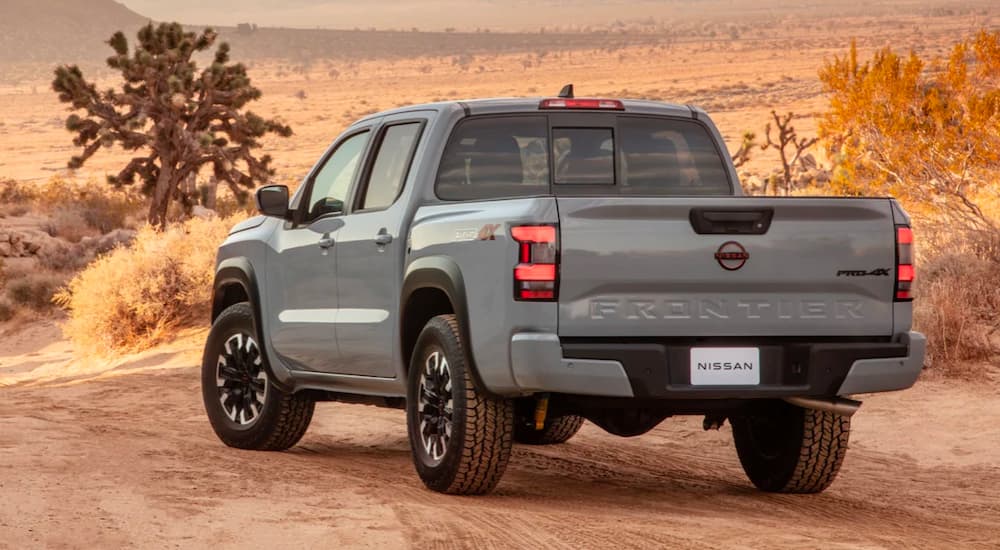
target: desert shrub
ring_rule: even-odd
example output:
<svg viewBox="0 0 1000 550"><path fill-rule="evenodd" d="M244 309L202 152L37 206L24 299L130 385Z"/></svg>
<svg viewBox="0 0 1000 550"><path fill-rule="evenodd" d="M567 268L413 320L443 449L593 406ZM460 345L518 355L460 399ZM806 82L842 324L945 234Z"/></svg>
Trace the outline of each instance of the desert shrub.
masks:
<svg viewBox="0 0 1000 550"><path fill-rule="evenodd" d="M257 214L256 204L252 195L248 193L243 193L239 195L234 194L230 189L220 189L218 194L214 202L214 211L220 216L225 218L233 216L246 217Z"/></svg>
<svg viewBox="0 0 1000 550"><path fill-rule="evenodd" d="M30 202L35 199L35 191L32 185L10 179L2 179L0 182L0 204L10 205L11 204L22 204Z"/></svg>
<svg viewBox="0 0 1000 550"><path fill-rule="evenodd" d="M4 299L0 299L0 322L4 322L9 320L13 318L16 313L15 307L8 301Z"/></svg>
<svg viewBox="0 0 1000 550"><path fill-rule="evenodd" d="M917 295L914 305L914 317L915 327L926 334L928 341L928 361L931 368L947 376L968 377L981 372L974 362L991 358L997 351L997 333L1000 328L1000 289L994 282L995 274L1000 267L998 256L982 255L981 250L996 247L997 237L987 235L977 239L957 238L948 249L929 258L923 258L918 266Z"/></svg>
<svg viewBox="0 0 1000 550"><path fill-rule="evenodd" d="M62 210L53 213L52 217L43 224L43 228L51 237L59 237L73 243L78 243L91 232L89 225L84 218L79 212L72 210Z"/></svg>
<svg viewBox="0 0 1000 550"><path fill-rule="evenodd" d="M826 63L819 75L831 103L820 121L820 129L835 164L832 186L836 192L851 194L891 194L904 200L912 214L947 221L950 225L970 229L997 229L996 221L983 209L982 196L993 195L1000 170L1000 32L983 31L955 45L948 57L923 59L913 52L902 56L886 46L867 61L860 61L855 43L846 54Z"/></svg>
<svg viewBox="0 0 1000 550"><path fill-rule="evenodd" d="M28 205L21 203L15 203L13 204L5 204L0 207L0 217L8 217L6 216L17 217L22 216L30 211Z"/></svg>
<svg viewBox="0 0 1000 550"><path fill-rule="evenodd" d="M45 311L53 307L53 298L62 281L50 274L42 272L27 274L9 281L6 287L7 298L15 304L29 308L36 311Z"/></svg>
<svg viewBox="0 0 1000 550"><path fill-rule="evenodd" d="M48 243L37 252L36 257L41 267L53 271L60 271L64 272L80 270L89 263L93 256L80 245L71 245L57 241Z"/></svg>
<svg viewBox="0 0 1000 550"><path fill-rule="evenodd" d="M144 207L139 196L133 192L102 188L97 188L89 191L79 198L78 206L83 220L91 227L104 234L114 230L128 227L130 218L136 219L141 218Z"/></svg>
<svg viewBox="0 0 1000 550"><path fill-rule="evenodd" d="M72 212L81 218L86 225L103 233L127 226L129 217L141 217L145 208L143 198L136 191L128 189L118 189L93 181L81 182L56 176L34 188L32 200L40 209L61 212Z"/></svg>
<svg viewBox="0 0 1000 550"><path fill-rule="evenodd" d="M103 353L140 350L168 339L176 328L205 322L209 316L216 248L224 239L237 219L192 219L163 231L147 226L141 229L130 247L118 248L97 259L75 277L57 297L57 301L69 311L69 319L64 328L66 333L81 350Z"/></svg>

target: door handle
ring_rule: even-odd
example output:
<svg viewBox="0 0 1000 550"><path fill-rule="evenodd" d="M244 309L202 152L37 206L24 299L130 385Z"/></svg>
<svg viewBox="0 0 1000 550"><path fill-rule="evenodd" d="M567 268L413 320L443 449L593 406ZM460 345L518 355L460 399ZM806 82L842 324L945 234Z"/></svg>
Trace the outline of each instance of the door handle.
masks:
<svg viewBox="0 0 1000 550"><path fill-rule="evenodd" d="M318 242L319 248L327 249L334 246L335 242L333 238L328 234L324 234Z"/></svg>
<svg viewBox="0 0 1000 550"><path fill-rule="evenodd" d="M382 246L389 244L393 241L393 236L385 232L381 232L377 234L374 240L377 245Z"/></svg>

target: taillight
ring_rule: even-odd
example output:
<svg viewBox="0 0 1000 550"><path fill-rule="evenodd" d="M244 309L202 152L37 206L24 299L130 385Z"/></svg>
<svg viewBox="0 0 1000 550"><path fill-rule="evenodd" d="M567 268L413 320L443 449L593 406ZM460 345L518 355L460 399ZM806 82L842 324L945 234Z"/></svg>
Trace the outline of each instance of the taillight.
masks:
<svg viewBox="0 0 1000 550"><path fill-rule="evenodd" d="M896 226L896 272L895 301L911 301L914 296L912 287L915 276L913 248L913 234L911 228L907 226Z"/></svg>
<svg viewBox="0 0 1000 550"><path fill-rule="evenodd" d="M574 98L554 98L552 99L545 99L540 102L539 109L582 109L605 110L625 110L624 104L619 100L602 99Z"/></svg>
<svg viewBox="0 0 1000 550"><path fill-rule="evenodd" d="M558 269L558 253L557 228L553 225L528 225L511 227L511 236L519 244L518 263L514 269L514 298L518 300L551 301L557 299Z"/></svg>

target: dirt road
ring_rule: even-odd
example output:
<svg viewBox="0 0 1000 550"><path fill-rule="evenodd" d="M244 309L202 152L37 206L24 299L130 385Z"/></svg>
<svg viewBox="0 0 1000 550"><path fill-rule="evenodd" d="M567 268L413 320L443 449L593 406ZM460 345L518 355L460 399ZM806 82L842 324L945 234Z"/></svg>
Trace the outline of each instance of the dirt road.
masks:
<svg viewBox="0 0 1000 550"><path fill-rule="evenodd" d="M994 385L928 381L909 392L871 398L856 417L851 449L838 481L819 496L781 496L758 493L748 484L738 464L728 430L704 433L697 418L670 419L648 435L631 439L615 438L588 424L569 444L547 448L518 446L504 480L492 496L473 498L446 497L424 490L411 466L402 412L355 405L321 404L308 434L299 446L286 453L254 453L225 448L213 435L203 415L195 367L197 348L150 354L100 376L66 382L0 387L0 548L236 547L327 548L777 548L1000 548L1000 399ZM12 366L0 360L0 375Z"/></svg>

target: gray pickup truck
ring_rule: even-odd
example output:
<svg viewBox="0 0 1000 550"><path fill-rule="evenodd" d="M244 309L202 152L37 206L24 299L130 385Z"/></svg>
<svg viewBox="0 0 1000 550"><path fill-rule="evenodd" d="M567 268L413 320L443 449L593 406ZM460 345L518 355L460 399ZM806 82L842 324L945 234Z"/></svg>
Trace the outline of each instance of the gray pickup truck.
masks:
<svg viewBox="0 0 1000 550"><path fill-rule="evenodd" d="M890 198L743 197L736 172L717 129L702 109L649 101L575 98L569 93L550 99L487 99L412 106L371 115L355 123L334 142L291 197L286 186L266 186L256 193L261 215L236 226L218 252L211 329L204 352L202 384L208 419L224 444L244 449L283 450L296 444L310 423L316 401L340 400L405 408L414 465L425 486L444 493L475 494L492 491L504 472L514 443L553 444L568 441L587 419L613 435L637 437L673 415L703 415L706 430L730 423L739 460L752 483L766 492L821 492L833 481L846 453L855 394L905 389L914 383L923 367L925 338L912 330L913 237L906 213Z"/></svg>

